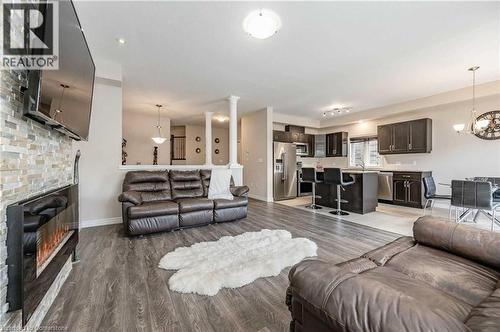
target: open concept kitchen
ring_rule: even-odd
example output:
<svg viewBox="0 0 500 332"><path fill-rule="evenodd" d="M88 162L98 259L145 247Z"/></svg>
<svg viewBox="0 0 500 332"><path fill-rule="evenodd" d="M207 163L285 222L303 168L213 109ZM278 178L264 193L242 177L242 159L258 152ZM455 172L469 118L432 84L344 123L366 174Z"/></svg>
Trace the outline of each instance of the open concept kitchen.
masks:
<svg viewBox="0 0 500 332"><path fill-rule="evenodd" d="M451 218L459 222L469 222L483 228L499 225L499 220L488 213L475 213L452 201L451 188L456 172L464 173L463 180L478 178L483 174L469 174L463 161L454 165L455 154L460 154L460 143L464 136L454 131L444 112L436 114L427 108L369 120L362 119L365 114L352 114L349 108L336 108L323 114L323 118L337 124L347 117L345 124L321 128L317 128L273 121L273 166L274 173L273 186L274 202L329 216L338 220L345 220L411 236L414 218L426 214L434 214Z"/></svg>

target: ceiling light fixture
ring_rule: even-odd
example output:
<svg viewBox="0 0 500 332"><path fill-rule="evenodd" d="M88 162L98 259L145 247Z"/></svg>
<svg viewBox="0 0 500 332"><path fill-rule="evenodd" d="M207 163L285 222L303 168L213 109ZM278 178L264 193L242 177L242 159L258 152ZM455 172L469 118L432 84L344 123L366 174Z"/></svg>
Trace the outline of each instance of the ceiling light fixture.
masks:
<svg viewBox="0 0 500 332"><path fill-rule="evenodd" d="M116 38L116 40L119 44L123 45L126 44L126 40L123 38Z"/></svg>
<svg viewBox="0 0 500 332"><path fill-rule="evenodd" d="M226 121L228 119L224 116L220 116L216 117L216 119L217 121L222 123Z"/></svg>
<svg viewBox="0 0 500 332"><path fill-rule="evenodd" d="M351 109L350 107L333 107L331 111L325 112L323 112L323 117L325 117L328 115L332 116L332 117L341 115L344 113L348 113L352 110Z"/></svg>
<svg viewBox="0 0 500 332"><path fill-rule="evenodd" d="M157 104L156 107L158 107L158 117L157 124L156 128L158 129L158 136L156 137L152 137L152 140L157 144L163 144L166 140L166 138L162 137L161 133L160 116L160 110L162 106L163 105Z"/></svg>
<svg viewBox="0 0 500 332"><path fill-rule="evenodd" d="M479 132L483 130L488 126L490 121L487 119L477 120L477 114L475 106L475 72L481 67L477 66L473 66L467 70L472 72L472 104L471 117L467 125L462 123L453 125L453 129L458 133L463 133L476 135Z"/></svg>
<svg viewBox="0 0 500 332"><path fill-rule="evenodd" d="M244 31L250 35L255 38L262 39L266 39L272 36L278 32L281 27L281 20L277 14L270 10L266 9L260 9L254 11L247 15L243 22L243 27Z"/></svg>

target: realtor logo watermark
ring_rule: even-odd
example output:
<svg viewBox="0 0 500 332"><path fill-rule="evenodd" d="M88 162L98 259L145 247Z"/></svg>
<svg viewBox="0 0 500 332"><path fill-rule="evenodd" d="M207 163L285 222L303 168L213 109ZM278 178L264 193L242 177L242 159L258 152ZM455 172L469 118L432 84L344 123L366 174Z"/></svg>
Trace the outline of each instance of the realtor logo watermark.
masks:
<svg viewBox="0 0 500 332"><path fill-rule="evenodd" d="M57 70L59 66L59 14L58 1L35 1L25 2L13 1L9 2L3 1L2 7L3 33L1 34L2 42L2 51L0 68L5 69L18 70L22 69L49 70Z"/></svg>

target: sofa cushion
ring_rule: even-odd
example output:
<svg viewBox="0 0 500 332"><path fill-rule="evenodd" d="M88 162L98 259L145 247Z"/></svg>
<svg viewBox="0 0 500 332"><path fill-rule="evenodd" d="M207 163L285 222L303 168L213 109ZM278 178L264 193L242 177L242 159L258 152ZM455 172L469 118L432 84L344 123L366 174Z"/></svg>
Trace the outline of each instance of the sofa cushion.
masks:
<svg viewBox="0 0 500 332"><path fill-rule="evenodd" d="M200 171L196 170L188 171L181 171L172 170L170 173L170 182L172 191L172 195L173 199L184 198L203 197L203 190L201 178Z"/></svg>
<svg viewBox="0 0 500 332"><path fill-rule="evenodd" d="M178 204L172 201L156 201L152 202L145 202L140 205L132 206L128 209L128 213L129 217L133 219L151 217L166 215L179 214L179 209Z"/></svg>
<svg viewBox="0 0 500 332"><path fill-rule="evenodd" d="M500 322L500 288L497 288L493 293L480 304L477 307L473 308L466 323L467 326L473 331L478 331L491 332L499 330Z"/></svg>
<svg viewBox="0 0 500 332"><path fill-rule="evenodd" d="M161 200L171 200L171 189L169 179L168 171L131 171L126 174L123 184L123 191L133 191L140 192L142 201L147 202Z"/></svg>
<svg viewBox="0 0 500 332"><path fill-rule="evenodd" d="M328 262L312 259L303 261L291 269L289 279L293 296L298 298L308 311L325 320L332 330L340 326L342 331L433 331L438 332L467 331L461 319L465 318L471 307L467 304L455 298L444 292L434 289L423 282L409 278L403 274L384 267L379 267L373 262L365 258L359 258L336 266ZM294 312L294 318L300 319L299 314Z"/></svg>
<svg viewBox="0 0 500 332"><path fill-rule="evenodd" d="M221 209L231 208L238 207L246 206L248 204L248 200L247 197L234 197L233 200L219 199L215 199L214 202L214 206L216 210Z"/></svg>
<svg viewBox="0 0 500 332"><path fill-rule="evenodd" d="M500 274L492 269L456 255L429 247L420 245L416 245L389 260L384 266L405 274L409 277L426 283L430 286L447 293L473 306L477 305L493 291L496 287Z"/></svg>
<svg viewBox="0 0 500 332"><path fill-rule="evenodd" d="M175 200L178 204L180 213L207 210L213 210L214 206L214 201L201 197L197 197L199 198L180 198Z"/></svg>

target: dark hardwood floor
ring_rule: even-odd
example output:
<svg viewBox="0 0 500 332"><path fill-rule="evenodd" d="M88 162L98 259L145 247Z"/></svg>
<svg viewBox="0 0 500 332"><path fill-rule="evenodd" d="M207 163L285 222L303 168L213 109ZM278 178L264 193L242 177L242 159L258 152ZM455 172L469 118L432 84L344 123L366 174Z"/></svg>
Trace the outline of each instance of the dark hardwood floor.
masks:
<svg viewBox="0 0 500 332"><path fill-rule="evenodd" d="M169 290L167 280L174 272L160 269L156 266L162 256L180 246L188 246L197 242L215 240L225 235L236 235L244 232L264 229L286 229L296 237L307 237L318 244L318 256L336 263L352 258L393 240L399 235L348 222L343 222L283 205L250 200L249 216L245 220L135 238L125 238L120 225L116 225L85 229L81 232L80 247L81 261L73 266L72 272L45 318L43 326L63 327L68 331L287 331L289 326L290 315L285 303L285 291L288 284L287 275L289 268L285 269L278 277L262 278L246 286L236 289L223 289L214 297L177 293Z"/></svg>

